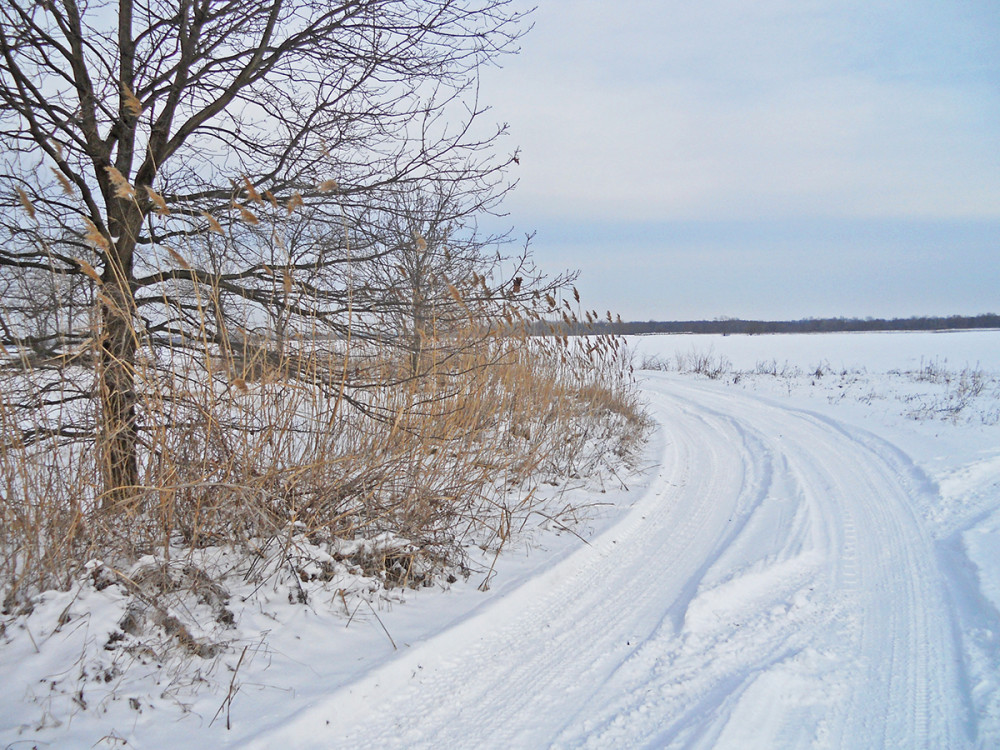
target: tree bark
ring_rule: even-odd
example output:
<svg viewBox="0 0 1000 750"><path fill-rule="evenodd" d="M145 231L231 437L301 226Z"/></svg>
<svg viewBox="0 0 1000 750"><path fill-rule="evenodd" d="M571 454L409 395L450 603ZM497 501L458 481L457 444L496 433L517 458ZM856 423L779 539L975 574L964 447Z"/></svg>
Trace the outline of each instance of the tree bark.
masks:
<svg viewBox="0 0 1000 750"><path fill-rule="evenodd" d="M138 472L135 367L138 339L135 325L136 311L133 283L134 232L122 231L107 253L107 261L102 278L100 350L100 413L98 443L103 469L102 483L103 487L102 508L115 513L132 513L139 509L141 501ZM111 221L112 227L122 227L133 222Z"/></svg>
<svg viewBox="0 0 1000 750"><path fill-rule="evenodd" d="M135 513L141 506L138 466L136 371L136 353L139 347L135 294L134 255L145 213L136 197L135 189L119 174L117 181L110 173L111 166L95 159L94 166L107 209L107 246L100 296L100 417L98 425L98 447L103 469L103 490L102 509L117 513ZM126 147L119 154L119 166L127 169L131 158L131 125L123 114Z"/></svg>
<svg viewBox="0 0 1000 750"><path fill-rule="evenodd" d="M140 504L137 452L135 372L136 337L129 309L135 307L130 294L120 289L106 289L107 301L102 302L102 328L100 362L101 416L99 424L99 446L103 468L103 491L102 508L116 513L136 511Z"/></svg>

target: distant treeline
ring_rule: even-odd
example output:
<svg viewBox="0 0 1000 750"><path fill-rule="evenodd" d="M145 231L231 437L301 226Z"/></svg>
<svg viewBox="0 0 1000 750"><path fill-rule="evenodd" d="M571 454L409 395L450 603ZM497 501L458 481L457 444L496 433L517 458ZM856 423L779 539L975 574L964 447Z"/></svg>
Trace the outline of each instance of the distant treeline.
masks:
<svg viewBox="0 0 1000 750"><path fill-rule="evenodd" d="M674 321L618 322L598 321L590 324L574 323L568 328L564 323L561 331L573 335L609 333L625 335L664 333L737 334L853 332L884 331L928 331L966 329L1000 328L1000 314L983 314L974 316L918 317L885 319L875 318L810 318L792 321L767 321L732 319L722 319L707 321ZM542 322L538 327L538 333L547 333L548 325Z"/></svg>

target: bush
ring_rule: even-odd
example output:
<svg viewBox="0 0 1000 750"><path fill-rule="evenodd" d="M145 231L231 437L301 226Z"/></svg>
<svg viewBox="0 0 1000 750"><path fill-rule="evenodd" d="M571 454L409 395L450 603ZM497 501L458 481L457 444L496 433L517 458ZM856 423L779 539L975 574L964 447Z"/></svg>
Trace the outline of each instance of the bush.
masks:
<svg viewBox="0 0 1000 750"><path fill-rule="evenodd" d="M223 346L203 360L178 347L143 360L138 389L142 446L140 502L131 514L103 513L98 483L100 454L90 436L60 433L58 426L75 409L86 413L91 404L62 401L46 407L47 393L95 379L93 370L78 364L55 370L4 371L0 417L7 439L0 454L1 573L7 610L45 588L66 587L92 558L121 571L146 554L168 560L211 545L238 549L248 568L267 569L254 558L275 553L274 540L304 539L343 558L343 542L393 539L392 550L376 562L363 545L355 564L409 586L464 565L464 544L472 538L495 545L535 509L531 485L558 475L591 473L601 455L626 455L640 438L643 420L623 350L615 339L535 338L505 330L486 335L471 326L425 352L418 375L408 375L413 360L405 349L344 341L300 341L277 358L247 360ZM12 437L24 433L26 417L33 420L34 442Z"/></svg>

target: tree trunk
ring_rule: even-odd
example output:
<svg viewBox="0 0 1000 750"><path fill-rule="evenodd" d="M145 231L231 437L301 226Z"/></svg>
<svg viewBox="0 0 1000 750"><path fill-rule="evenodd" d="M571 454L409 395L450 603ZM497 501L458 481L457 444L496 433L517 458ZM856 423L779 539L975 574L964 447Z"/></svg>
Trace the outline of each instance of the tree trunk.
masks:
<svg viewBox="0 0 1000 750"><path fill-rule="evenodd" d="M101 390L100 449L103 466L102 482L104 490L102 508L116 512L126 512L136 509L138 502L138 469L136 451L136 398L134 384L135 341L133 328L127 317L111 305L105 304L102 308Z"/></svg>
<svg viewBox="0 0 1000 750"><path fill-rule="evenodd" d="M132 513L138 510L140 501L137 450L135 360L138 342L135 326L135 301L132 287L134 242L128 234L123 233L107 252L108 257L102 278L100 350L100 407L98 448L102 466L103 499L101 505L104 510L116 513ZM125 224L113 221L112 226Z"/></svg>

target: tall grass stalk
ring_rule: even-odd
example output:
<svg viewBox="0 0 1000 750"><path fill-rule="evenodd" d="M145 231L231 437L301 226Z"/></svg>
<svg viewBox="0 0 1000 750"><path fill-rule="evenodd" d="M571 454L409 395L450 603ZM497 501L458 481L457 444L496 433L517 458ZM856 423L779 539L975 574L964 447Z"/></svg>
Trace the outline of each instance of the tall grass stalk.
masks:
<svg viewBox="0 0 1000 750"><path fill-rule="evenodd" d="M359 565L395 584L414 585L465 563L464 545L471 539L497 546L538 507L532 487L546 477L588 474L604 455L627 453L640 437L642 419L624 352L615 338L532 337L515 326L497 327L471 314L466 324L432 337L414 360L411 352L390 342L355 342L298 335L279 348L264 338L205 344L202 353L180 341L154 346L137 331L136 383L140 444L138 502L127 512L110 512L100 495L101 445L85 432L96 424L92 399L52 399L54 391L97 387L92 358L57 367L11 367L0 373L0 426L5 437L0 452L0 574L6 611L28 602L35 591L68 586L92 559L120 571L147 554L166 561L211 546L228 546L251 560L280 539L303 538L321 546L361 540L394 539L381 559L371 559L371 546L359 545Z"/></svg>

